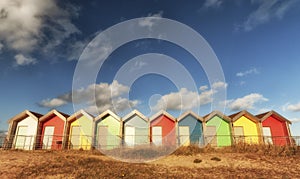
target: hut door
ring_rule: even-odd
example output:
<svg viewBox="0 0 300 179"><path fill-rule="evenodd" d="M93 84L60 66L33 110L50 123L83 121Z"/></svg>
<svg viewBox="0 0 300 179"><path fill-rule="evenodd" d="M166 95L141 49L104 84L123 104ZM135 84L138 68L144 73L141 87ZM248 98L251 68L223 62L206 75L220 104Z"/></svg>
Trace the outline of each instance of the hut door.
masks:
<svg viewBox="0 0 300 179"><path fill-rule="evenodd" d="M71 133L72 131L71 136L71 148L74 149L79 149L81 147L80 138L81 137L80 134L81 131L80 126L72 126Z"/></svg>
<svg viewBox="0 0 300 179"><path fill-rule="evenodd" d="M105 149L109 146L107 146L108 130L108 126L99 126L98 131L98 147L102 149Z"/></svg>
<svg viewBox="0 0 300 179"><path fill-rule="evenodd" d="M15 144L15 148L19 149L23 149L27 146L25 146L26 141L27 129L28 126L18 126L17 135L15 136L16 138Z"/></svg>
<svg viewBox="0 0 300 179"><path fill-rule="evenodd" d="M267 144L273 144L273 142L271 136L271 132L270 127L263 127L264 142Z"/></svg>
<svg viewBox="0 0 300 179"><path fill-rule="evenodd" d="M135 127L127 126L125 128L125 142L127 146L134 146L135 140Z"/></svg>
<svg viewBox="0 0 300 179"><path fill-rule="evenodd" d="M234 126L234 134L235 136L234 137L236 142L238 143L243 142L241 143L245 142L244 139L244 130L242 126Z"/></svg>
<svg viewBox="0 0 300 179"><path fill-rule="evenodd" d="M190 135L189 126L179 126L179 139L180 145L182 145L186 146L190 145Z"/></svg>
<svg viewBox="0 0 300 179"><path fill-rule="evenodd" d="M216 137L217 133L216 126L207 126L206 129L206 133L205 138L206 144L210 144L212 146L217 146L217 139Z"/></svg>
<svg viewBox="0 0 300 179"><path fill-rule="evenodd" d="M156 145L162 145L162 127L160 126L155 126L153 127L152 128L152 142Z"/></svg>
<svg viewBox="0 0 300 179"><path fill-rule="evenodd" d="M43 144L43 149L51 149L53 137L54 131L54 126L46 126L44 131Z"/></svg>

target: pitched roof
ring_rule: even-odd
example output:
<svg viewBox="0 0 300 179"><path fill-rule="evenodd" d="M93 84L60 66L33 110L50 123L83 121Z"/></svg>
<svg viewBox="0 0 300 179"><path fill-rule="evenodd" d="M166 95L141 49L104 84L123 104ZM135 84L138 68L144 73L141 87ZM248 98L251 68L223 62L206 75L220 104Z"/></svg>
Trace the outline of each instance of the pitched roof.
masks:
<svg viewBox="0 0 300 179"><path fill-rule="evenodd" d="M124 122L128 120L135 115L139 116L141 118L147 122L149 121L147 117L142 114L142 113L135 109L136 110L134 110L125 116L124 115L123 120Z"/></svg>
<svg viewBox="0 0 300 179"><path fill-rule="evenodd" d="M215 116L217 116L223 119L228 122L231 122L231 118L219 111L215 110L216 111L213 111L210 113L204 116L204 118L205 122L209 121L211 119Z"/></svg>
<svg viewBox="0 0 300 179"><path fill-rule="evenodd" d="M55 115L64 120L65 122L66 120L69 116L70 115L61 112L54 109L55 110L52 110L40 118L40 122L42 122Z"/></svg>
<svg viewBox="0 0 300 179"><path fill-rule="evenodd" d="M24 110L24 111L11 118L6 122L10 123L15 121L19 121L29 116L30 116L36 120L38 121L43 115L38 113L27 110Z"/></svg>
<svg viewBox="0 0 300 179"><path fill-rule="evenodd" d="M93 120L94 120L94 116L85 111L81 109L81 110L78 111L69 117L68 116L67 121L72 121L82 116L86 116L88 119Z"/></svg>
<svg viewBox="0 0 300 179"><path fill-rule="evenodd" d="M200 116L196 114L192 111L187 111L184 113L179 117L177 119L178 123L180 121L189 115L193 116L193 117L202 122L205 120Z"/></svg>
<svg viewBox="0 0 300 179"><path fill-rule="evenodd" d="M175 122L176 122L176 117L175 119L172 115L165 111L162 110L158 112L151 117L150 118L150 122L151 122L156 119L162 115L167 116L167 117Z"/></svg>
<svg viewBox="0 0 300 179"><path fill-rule="evenodd" d="M240 118L240 117L245 116L249 119L253 121L254 122L259 122L259 119L247 111L245 110L238 112L228 116L230 117L232 122L234 122Z"/></svg>
<svg viewBox="0 0 300 179"><path fill-rule="evenodd" d="M95 122L96 121L100 120L108 116L112 116L113 117L119 121L121 121L121 118L116 114L110 110L107 110L103 112L95 118Z"/></svg>
<svg viewBox="0 0 300 179"><path fill-rule="evenodd" d="M286 118L281 115L275 111L272 110L270 111L256 115L256 117L260 119L261 122L268 118L269 117L273 115L278 117L279 120L289 122L287 123L291 124L291 121L290 121Z"/></svg>

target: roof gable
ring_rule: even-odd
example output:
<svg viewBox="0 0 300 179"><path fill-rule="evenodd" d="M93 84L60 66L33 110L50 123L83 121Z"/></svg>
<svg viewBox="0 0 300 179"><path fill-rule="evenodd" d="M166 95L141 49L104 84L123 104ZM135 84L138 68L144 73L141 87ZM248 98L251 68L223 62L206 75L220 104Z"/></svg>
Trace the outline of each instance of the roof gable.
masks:
<svg viewBox="0 0 300 179"><path fill-rule="evenodd" d="M123 122L127 122L129 120L134 116L135 116L135 115L139 117L145 121L148 122L149 121L147 117L142 114L142 113L135 109L136 110L134 110L125 116L123 118Z"/></svg>
<svg viewBox="0 0 300 179"><path fill-rule="evenodd" d="M217 116L223 119L228 122L231 122L231 118L219 111L212 111L212 112L208 114L205 116L204 117L205 122L209 121L210 120L215 116Z"/></svg>
<svg viewBox="0 0 300 179"><path fill-rule="evenodd" d="M68 116L67 121L73 121L81 117L82 116L84 116L93 121L94 120L94 116L81 109L81 110L78 111L69 117Z"/></svg>
<svg viewBox="0 0 300 179"><path fill-rule="evenodd" d="M271 116L274 116L281 121L288 122L290 125L291 123L291 121L290 121L286 118L281 115L275 111L272 110L261 114L256 115L256 117L260 119L261 122L265 120Z"/></svg>
<svg viewBox="0 0 300 179"><path fill-rule="evenodd" d="M192 111L188 111L184 113L178 118L177 119L178 122L182 120L188 116L190 115L194 117L196 119L202 122L205 120L200 116L196 114Z"/></svg>
<svg viewBox="0 0 300 179"><path fill-rule="evenodd" d="M172 115L165 111L162 110L160 111L155 114L150 118L150 122L152 122L158 118L159 117L163 115L167 117L173 121L176 122L176 120Z"/></svg>
<svg viewBox="0 0 300 179"><path fill-rule="evenodd" d="M69 116L70 115L61 112L54 109L55 110L52 110L40 118L40 122L43 122L50 118L54 116L57 116L61 119L65 121L66 121Z"/></svg>
<svg viewBox="0 0 300 179"><path fill-rule="evenodd" d="M121 122L121 118L120 117L110 110L105 110L107 111L102 112L100 115L95 118L95 121L97 121L107 117L107 116L111 116L120 122Z"/></svg>
<svg viewBox="0 0 300 179"><path fill-rule="evenodd" d="M260 122L259 121L259 119L247 111L246 110L242 110L244 111L241 111L237 113L233 114L228 117L230 117L232 122L235 122L236 121L243 116L247 117L247 118L256 123Z"/></svg>
<svg viewBox="0 0 300 179"><path fill-rule="evenodd" d="M22 120L23 119L28 117L29 116L36 120L37 122L43 115L38 113L27 110L24 110L24 111L18 114L7 121L9 123L13 123L11 122L17 121L17 122Z"/></svg>

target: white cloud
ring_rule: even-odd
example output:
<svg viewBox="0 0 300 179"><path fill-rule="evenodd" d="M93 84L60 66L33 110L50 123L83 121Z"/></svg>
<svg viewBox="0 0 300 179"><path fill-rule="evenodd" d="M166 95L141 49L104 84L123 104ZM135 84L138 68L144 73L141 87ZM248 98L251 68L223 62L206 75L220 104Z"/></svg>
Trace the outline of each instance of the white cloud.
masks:
<svg viewBox="0 0 300 179"><path fill-rule="evenodd" d="M140 102L137 100L130 100L121 96L129 92L129 87L121 84L114 80L111 84L106 83L94 84L88 86L88 87L80 89L64 94L52 99L44 100L38 104L43 107L58 107L69 103L82 104L87 106L86 109L90 112L102 112L108 109L116 111L122 111L130 108L136 106ZM45 105L48 102L52 102L52 104L54 99L57 105ZM93 106L94 98L97 106ZM96 95L90 95L94 93ZM72 98L72 94L73 96L75 98Z"/></svg>
<svg viewBox="0 0 300 179"><path fill-rule="evenodd" d="M251 68L251 69L241 72L239 72L235 75L238 77L242 77L252 74L259 74L259 71L255 68Z"/></svg>
<svg viewBox="0 0 300 179"><path fill-rule="evenodd" d="M4 46L0 41L0 53L1 53Z"/></svg>
<svg viewBox="0 0 300 179"><path fill-rule="evenodd" d="M148 63L141 60L137 60L137 62L136 60L134 64L129 70L130 72L140 69L149 64L146 64Z"/></svg>
<svg viewBox="0 0 300 179"><path fill-rule="evenodd" d="M71 44L67 50L68 50L67 55L66 53L68 60L72 61L70 60L78 60L81 54L88 43L88 41L86 40L82 41L77 41Z"/></svg>
<svg viewBox="0 0 300 179"><path fill-rule="evenodd" d="M166 110L170 109L171 110L186 110L194 108L200 105L204 105L209 103L212 102L212 98L213 92L212 90L204 91L199 94L196 92L190 91L185 88L181 88L179 92L167 94L161 97L157 102L152 108L154 111L158 111L163 109Z"/></svg>
<svg viewBox="0 0 300 179"><path fill-rule="evenodd" d="M211 103L213 100L213 96L216 92L217 94L217 89L223 88L227 88L227 84L222 82L217 82L212 84L212 89L208 89L208 87L206 86L201 86L200 88L201 92L199 93L194 91L190 91L185 88L182 88L177 92L170 93L162 96L161 97L154 106L150 107L155 111L164 110L189 110L199 106L205 105Z"/></svg>
<svg viewBox="0 0 300 179"><path fill-rule="evenodd" d="M294 118L290 119L291 122L295 123L300 122L300 118Z"/></svg>
<svg viewBox="0 0 300 179"><path fill-rule="evenodd" d="M43 100L39 103L40 106L50 108L55 108L61 106L62 106L68 103L67 101L61 99L55 98L51 99L47 99Z"/></svg>
<svg viewBox="0 0 300 179"><path fill-rule="evenodd" d="M296 112L300 112L300 102L296 104L290 104L288 103L286 104L282 107L283 111L289 111Z"/></svg>
<svg viewBox="0 0 300 179"><path fill-rule="evenodd" d="M58 6L56 0L0 0L0 41L2 41L8 49L16 51L18 53L29 53L37 49L43 49L43 51L51 51L51 49L61 44L61 42L69 37L73 34L80 32L76 26L71 21L72 17L78 16L78 8L66 3L64 9Z"/></svg>
<svg viewBox="0 0 300 179"><path fill-rule="evenodd" d="M253 109L255 104L262 102L268 101L269 100L262 95L257 93L252 93L243 97L231 100L226 101L225 103L227 107L228 108L232 111L246 110Z"/></svg>
<svg viewBox="0 0 300 179"><path fill-rule="evenodd" d="M92 66L93 66L98 62L106 59L111 53L113 49L112 45L113 39L110 38L104 35L101 35L101 37L97 37L97 39L90 42L84 50L85 51L83 57L82 55L80 60L85 61L85 65ZM96 35L99 33L97 32L95 35Z"/></svg>
<svg viewBox="0 0 300 179"><path fill-rule="evenodd" d="M260 109L259 109L257 113L259 114L264 113L272 110L269 108L262 108Z"/></svg>
<svg viewBox="0 0 300 179"><path fill-rule="evenodd" d="M223 82L219 81L221 82L216 82L212 84L212 89L217 90L218 89L227 88L228 84L224 82Z"/></svg>
<svg viewBox="0 0 300 179"><path fill-rule="evenodd" d="M260 25L264 24L275 18L280 19L282 19L287 11L291 8L292 8L294 3L299 2L296 0L283 1L281 0L251 0L252 4L258 4L258 8L249 15L247 19L241 26L242 29L246 31L250 31L256 27Z"/></svg>
<svg viewBox="0 0 300 179"><path fill-rule="evenodd" d="M22 54L16 54L18 55L14 55L16 56L14 57L16 61L16 65L25 66L25 65L36 64L37 62L37 60L36 59L31 57L25 56Z"/></svg>
<svg viewBox="0 0 300 179"><path fill-rule="evenodd" d="M240 81L239 85L240 84L242 86L246 84L246 82L244 81Z"/></svg>
<svg viewBox="0 0 300 179"><path fill-rule="evenodd" d="M208 89L208 86L206 85L202 86L199 88L201 91L204 91Z"/></svg>
<svg viewBox="0 0 300 179"><path fill-rule="evenodd" d="M208 8L217 8L221 6L222 2L221 0L206 0L204 3L203 7Z"/></svg>
<svg viewBox="0 0 300 179"><path fill-rule="evenodd" d="M149 13L151 14L148 14L148 16L144 18L139 21L139 25L142 27L148 27L150 30L155 23L157 19L155 18L160 17L162 17L163 13L163 11L158 12L160 13L153 14Z"/></svg>

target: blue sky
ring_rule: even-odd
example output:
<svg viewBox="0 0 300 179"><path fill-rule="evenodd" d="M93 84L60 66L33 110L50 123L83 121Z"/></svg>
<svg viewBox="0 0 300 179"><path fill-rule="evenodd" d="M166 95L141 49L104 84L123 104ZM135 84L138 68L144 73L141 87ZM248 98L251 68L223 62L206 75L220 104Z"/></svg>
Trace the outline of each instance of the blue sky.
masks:
<svg viewBox="0 0 300 179"><path fill-rule="evenodd" d="M0 5L0 112L0 130L7 130L7 120L25 109L43 113L55 108L69 114L74 112L71 95L74 72L80 55L89 42L99 34L114 25L134 18L147 17L159 17L171 19L189 26L201 35L209 44L216 54L224 72L225 82L210 84L203 68L189 52L177 45L166 41L151 39L143 39L130 42L113 51L105 61L98 74L95 84L90 84L74 92L81 97L75 104L93 113L116 107L116 111L122 116L134 108L149 116L159 109L165 109L177 117L183 110L197 110L200 115L205 115L213 109L211 105L214 97L220 89L226 90L226 101L216 101L220 104L226 104L224 113L229 114L245 109L255 114L271 110L276 111L294 122L291 127L293 135L300 135L300 95L299 91L300 61L300 2L295 0L284 1L278 0L226 1L220 0L193 1L188 3L181 1L114 1L108 2L75 0L77 1L31 0L1 0ZM114 79L115 75L121 67L135 57L148 53L158 53L166 55L176 60L190 73L198 89L194 91L188 87L178 89L172 80L165 76L157 74L149 74L141 76L130 86ZM87 95L91 93L96 88L97 111L91 104ZM132 69L152 65L141 60L132 65ZM144 21L150 28L155 22ZM166 70L171 71L177 70L165 65ZM116 92L111 97L111 88ZM117 105L112 106L112 97Z"/></svg>

